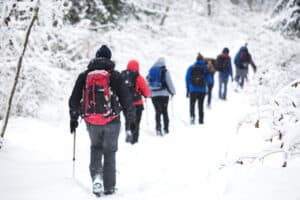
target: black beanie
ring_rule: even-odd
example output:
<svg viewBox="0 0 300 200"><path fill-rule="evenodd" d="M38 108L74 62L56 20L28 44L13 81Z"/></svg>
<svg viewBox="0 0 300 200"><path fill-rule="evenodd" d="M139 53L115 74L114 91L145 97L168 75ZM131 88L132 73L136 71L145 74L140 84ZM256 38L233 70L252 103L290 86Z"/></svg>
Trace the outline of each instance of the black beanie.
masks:
<svg viewBox="0 0 300 200"><path fill-rule="evenodd" d="M229 54L229 49L226 47L225 47L222 52L222 53L227 54Z"/></svg>
<svg viewBox="0 0 300 200"><path fill-rule="evenodd" d="M96 55L96 57L104 57L110 59L111 59L111 52L109 48L105 45L103 45L97 50Z"/></svg>

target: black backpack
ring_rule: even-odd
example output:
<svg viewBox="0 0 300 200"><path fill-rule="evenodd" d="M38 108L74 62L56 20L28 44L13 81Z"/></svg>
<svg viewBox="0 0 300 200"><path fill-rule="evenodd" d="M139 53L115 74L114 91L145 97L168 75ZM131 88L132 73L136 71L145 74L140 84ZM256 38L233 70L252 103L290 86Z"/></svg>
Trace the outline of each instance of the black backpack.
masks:
<svg viewBox="0 0 300 200"><path fill-rule="evenodd" d="M219 55L216 60L217 71L224 72L227 70L227 58L225 56Z"/></svg>
<svg viewBox="0 0 300 200"><path fill-rule="evenodd" d="M136 91L136 81L139 74L137 71L125 70L121 72L121 76L123 80L123 82L129 89L132 96L133 94L133 100L136 101L141 99L141 94Z"/></svg>
<svg viewBox="0 0 300 200"><path fill-rule="evenodd" d="M191 82L192 86L197 87L204 87L206 86L206 82L205 77L204 67L195 65L192 67L191 74Z"/></svg>

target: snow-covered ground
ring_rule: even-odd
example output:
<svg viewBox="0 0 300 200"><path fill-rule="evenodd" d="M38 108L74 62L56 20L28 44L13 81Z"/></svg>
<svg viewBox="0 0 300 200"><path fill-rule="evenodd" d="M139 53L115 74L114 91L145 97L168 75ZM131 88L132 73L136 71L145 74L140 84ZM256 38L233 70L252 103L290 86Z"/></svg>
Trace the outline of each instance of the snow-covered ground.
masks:
<svg viewBox="0 0 300 200"><path fill-rule="evenodd" d="M299 41L286 40L276 33L262 28L265 15L256 13L244 13L235 7L224 4L223 11L219 10L217 15L209 19L201 15L202 9L196 6L190 16L183 12L177 12L179 8L171 10L164 26L160 28L153 26L149 32L137 24L131 23L121 30L115 30L101 35L83 30L64 28L61 33L69 33L68 42L77 40L82 53L91 58L100 44L106 43L113 49L113 57L119 70L124 69L128 60L134 58L140 61L141 73L145 75L150 67L159 56L165 56L170 71L177 90L177 94L169 103L170 127L170 134L163 137L156 136L154 132L154 112L151 100L146 102L141 127L140 141L135 146L125 143L124 126L119 141L119 150L117 154L117 193L112 196L100 197L110 199L183 199L278 200L286 199L299 200L300 176L299 172L300 160L293 149L299 138L300 127L299 125L300 87L291 87L293 80L299 80L299 54L300 50ZM0 151L0 198L6 200L72 199L76 200L96 198L91 194L91 183L88 172L89 158L89 141L84 122L81 122L76 134L76 161L72 162L73 144L73 136L69 132L69 123L67 101L77 74L86 67L84 59L79 68L71 67L72 71L68 74L62 74L63 70L46 66L42 69L52 74L49 84L52 90L50 94L58 93L59 98L42 105L37 118L12 118L9 122L3 147ZM217 98L218 87L218 79L216 74L211 109L205 108L205 125L188 126L188 100L185 96L184 78L187 67L193 63L199 51L207 57L215 57L226 46L230 48L232 58L244 42L249 43L249 48L258 67L256 75L251 71L244 91L234 92L235 84L229 82L228 101L222 101ZM55 85L52 80L61 79L67 80L63 88ZM283 132L283 140L278 140L278 130ZM40 63L45 57L37 58ZM287 161L287 167L281 167ZM280 148L284 140L284 148ZM244 164L236 164L236 160ZM74 66L80 66L78 61ZM287 69L282 63L287 63ZM25 63L30 63L29 58Z"/></svg>

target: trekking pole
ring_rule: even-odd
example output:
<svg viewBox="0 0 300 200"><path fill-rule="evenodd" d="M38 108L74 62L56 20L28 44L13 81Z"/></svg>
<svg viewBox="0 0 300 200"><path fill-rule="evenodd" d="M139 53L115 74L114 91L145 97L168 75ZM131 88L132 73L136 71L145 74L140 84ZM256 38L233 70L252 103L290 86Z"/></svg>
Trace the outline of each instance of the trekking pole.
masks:
<svg viewBox="0 0 300 200"><path fill-rule="evenodd" d="M73 134L74 135L73 140L73 160L72 158L73 162L73 166L72 177L75 178L75 163L76 157L75 159L75 154L76 150L75 152L76 148L76 129Z"/></svg>

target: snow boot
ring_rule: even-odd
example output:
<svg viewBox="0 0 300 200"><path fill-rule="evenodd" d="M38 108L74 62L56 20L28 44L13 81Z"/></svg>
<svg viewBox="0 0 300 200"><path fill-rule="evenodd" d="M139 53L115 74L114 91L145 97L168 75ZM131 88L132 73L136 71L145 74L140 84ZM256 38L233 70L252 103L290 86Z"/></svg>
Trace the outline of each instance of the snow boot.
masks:
<svg viewBox="0 0 300 200"><path fill-rule="evenodd" d="M100 175L96 175L93 182L93 192L97 197L101 196L102 190L101 177Z"/></svg>

